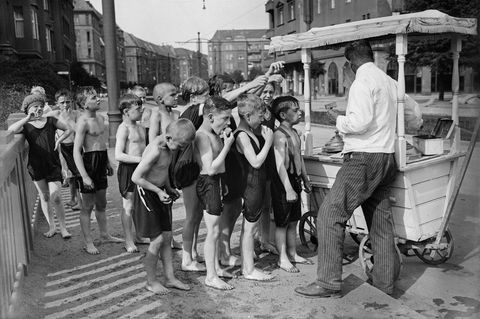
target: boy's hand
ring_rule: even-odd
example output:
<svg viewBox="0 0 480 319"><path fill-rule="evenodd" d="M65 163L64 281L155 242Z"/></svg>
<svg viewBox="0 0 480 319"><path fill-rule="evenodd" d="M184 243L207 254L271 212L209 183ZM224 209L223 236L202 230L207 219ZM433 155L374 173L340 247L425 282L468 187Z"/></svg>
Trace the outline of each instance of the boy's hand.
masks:
<svg viewBox="0 0 480 319"><path fill-rule="evenodd" d="M173 188L169 188L171 189L168 189L168 193L172 201L175 201L180 197L180 193L178 192L179 191Z"/></svg>
<svg viewBox="0 0 480 319"><path fill-rule="evenodd" d="M163 190L159 190L157 194L158 194L159 198L162 203L167 204L171 203L172 201L171 197L164 191Z"/></svg>
<svg viewBox="0 0 480 319"><path fill-rule="evenodd" d="M46 192L41 192L40 196L42 196L45 202L48 202L49 200L49 195L50 195L48 191Z"/></svg>
<svg viewBox="0 0 480 319"><path fill-rule="evenodd" d="M327 113L327 117L329 121L333 124L335 124L339 115L340 114L336 111L332 109L328 109L326 113Z"/></svg>
<svg viewBox="0 0 480 319"><path fill-rule="evenodd" d="M252 87L257 87L266 85L266 84L268 81L268 76L264 75L260 76L259 76L253 80L252 81Z"/></svg>
<svg viewBox="0 0 480 319"><path fill-rule="evenodd" d="M304 191L307 193L311 193L312 189L310 182L308 179L306 179L303 181L304 187Z"/></svg>
<svg viewBox="0 0 480 319"><path fill-rule="evenodd" d="M298 197L296 192L292 189L286 191L286 198L287 202L294 202L296 201Z"/></svg>
<svg viewBox="0 0 480 319"><path fill-rule="evenodd" d="M57 139L55 143L54 151L57 151L60 145L60 143Z"/></svg>
<svg viewBox="0 0 480 319"><path fill-rule="evenodd" d="M284 67L284 61L276 61L278 62L274 62L270 65L269 69L266 74L267 76L280 72Z"/></svg>
<svg viewBox="0 0 480 319"><path fill-rule="evenodd" d="M29 113L28 111L27 117L28 119L26 120L30 121L33 120L36 116L36 115L35 111L30 111Z"/></svg>
<svg viewBox="0 0 480 319"><path fill-rule="evenodd" d="M231 131L231 129L227 130L229 131L225 130L222 133L223 142L224 140L224 145L229 147L233 144L234 140L234 135Z"/></svg>
<svg viewBox="0 0 480 319"><path fill-rule="evenodd" d="M111 163L108 163L106 169L107 167L107 176L113 176L114 172L114 171L111 165L109 164Z"/></svg>
<svg viewBox="0 0 480 319"><path fill-rule="evenodd" d="M266 144L271 144L273 141L273 131L268 127L264 125L262 125L261 130L261 134L264 139Z"/></svg>
<svg viewBox="0 0 480 319"><path fill-rule="evenodd" d="M94 184L92 180L88 175L86 178L82 177L83 184L85 189L88 190L93 190L94 188Z"/></svg>

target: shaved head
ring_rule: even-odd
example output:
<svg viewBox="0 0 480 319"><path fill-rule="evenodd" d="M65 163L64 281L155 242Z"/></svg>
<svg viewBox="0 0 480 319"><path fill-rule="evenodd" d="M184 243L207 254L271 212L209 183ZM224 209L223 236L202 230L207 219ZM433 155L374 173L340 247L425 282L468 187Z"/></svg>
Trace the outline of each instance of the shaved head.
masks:
<svg viewBox="0 0 480 319"><path fill-rule="evenodd" d="M174 85L170 83L164 82L165 83L160 83L156 85L155 86L153 89L153 97L156 102L159 98L161 99L169 92L172 90L177 90L175 86Z"/></svg>

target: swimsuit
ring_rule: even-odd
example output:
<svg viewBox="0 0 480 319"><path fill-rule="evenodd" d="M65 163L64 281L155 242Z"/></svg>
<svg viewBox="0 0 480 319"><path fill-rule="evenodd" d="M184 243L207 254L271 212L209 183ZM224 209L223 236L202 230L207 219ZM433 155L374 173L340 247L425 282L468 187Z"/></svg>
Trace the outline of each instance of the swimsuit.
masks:
<svg viewBox="0 0 480 319"><path fill-rule="evenodd" d="M152 239L158 237L163 232L172 231L171 204L166 204L160 201L158 194L152 191L148 190L136 185L134 189L133 205L134 209L132 214L132 218L135 226L136 231L139 236Z"/></svg>
<svg viewBox="0 0 480 319"><path fill-rule="evenodd" d="M138 165L138 163L127 163L119 162L119 165L117 171L117 175L120 193L124 199L125 199L128 192L133 192L134 190L135 185L132 181L131 178L134 171Z"/></svg>
<svg viewBox="0 0 480 319"><path fill-rule="evenodd" d="M83 181L80 177L80 193L94 193L100 190L106 189L108 185L107 178L107 171L108 157L107 150L103 150L101 151L95 151L85 152L82 157L87 174L94 183L93 189L86 189L84 186Z"/></svg>
<svg viewBox="0 0 480 319"><path fill-rule="evenodd" d="M223 188L221 174L211 176L202 174L198 176L196 188L197 195L204 209L207 213L211 215L220 216L223 210L223 206L222 197L225 192Z"/></svg>

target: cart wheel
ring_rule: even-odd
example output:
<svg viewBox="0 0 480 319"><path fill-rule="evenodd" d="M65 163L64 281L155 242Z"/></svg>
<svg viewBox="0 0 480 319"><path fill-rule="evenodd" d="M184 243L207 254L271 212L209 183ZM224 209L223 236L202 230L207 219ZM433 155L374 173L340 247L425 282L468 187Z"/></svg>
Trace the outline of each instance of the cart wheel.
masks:
<svg viewBox="0 0 480 319"><path fill-rule="evenodd" d="M306 246L312 251L316 251L318 246L317 231L316 226L317 212L313 211L309 211L303 215L300 220L299 225L299 235L302 245Z"/></svg>
<svg viewBox="0 0 480 319"><path fill-rule="evenodd" d="M370 238L368 234L363 237L363 238L360 244L359 249L359 257L362 268L369 278L371 278L371 273L373 268L374 260L371 247ZM397 279L401 271L403 265L403 261L401 253L397 245L395 247L399 260L400 267L398 269L398 273L395 275Z"/></svg>
<svg viewBox="0 0 480 319"><path fill-rule="evenodd" d="M431 255L432 249L422 248L424 249L414 249L414 253L424 262L430 265L437 265L441 264L445 262L450 258L453 253L454 246L453 237L450 231L446 230L442 238L441 243L446 243L447 247L443 249L436 250L436 254L432 259ZM435 242L436 236L427 241L427 244Z"/></svg>

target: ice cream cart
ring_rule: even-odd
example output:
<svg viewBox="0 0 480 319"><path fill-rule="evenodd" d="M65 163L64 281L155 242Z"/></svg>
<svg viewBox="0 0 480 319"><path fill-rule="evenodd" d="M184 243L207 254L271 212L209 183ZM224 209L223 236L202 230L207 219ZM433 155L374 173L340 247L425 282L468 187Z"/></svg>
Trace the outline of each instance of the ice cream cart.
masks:
<svg viewBox="0 0 480 319"><path fill-rule="evenodd" d="M315 188L312 202L320 203L324 194L332 187L336 175L342 164L342 160L337 156L330 156L313 148L313 141L310 124L310 109L311 103L310 76L311 50L328 49L339 49L349 42L361 39L368 39L374 48L394 42L398 65L398 94L397 135L395 153L398 170L398 174L391 188L391 199L396 236L402 252L412 251L425 262L431 264L443 263L450 257L453 249L453 238L448 229L448 222L452 209L464 172L458 161L467 154L460 152L459 145L460 139L458 101L459 79L459 54L461 50L462 36L477 34L477 20L472 18L455 18L433 9L421 12L390 16L311 29L302 33L273 37L270 46L270 53L280 53L295 50L301 50L304 73L305 125L305 146L304 157L306 168L312 184ZM446 37L450 38L453 63L452 86L452 116L453 130L448 138L440 140L446 146L437 153L413 158L408 156L407 145L414 143L412 137L405 134L404 108L405 104L405 66L407 50L407 40L434 36L435 38ZM346 230L360 243L360 259L364 268L368 268L369 257L368 230L361 208L357 208L348 223ZM300 236L303 242L316 243L316 209L303 216L300 227ZM474 134L478 136L478 122Z"/></svg>

